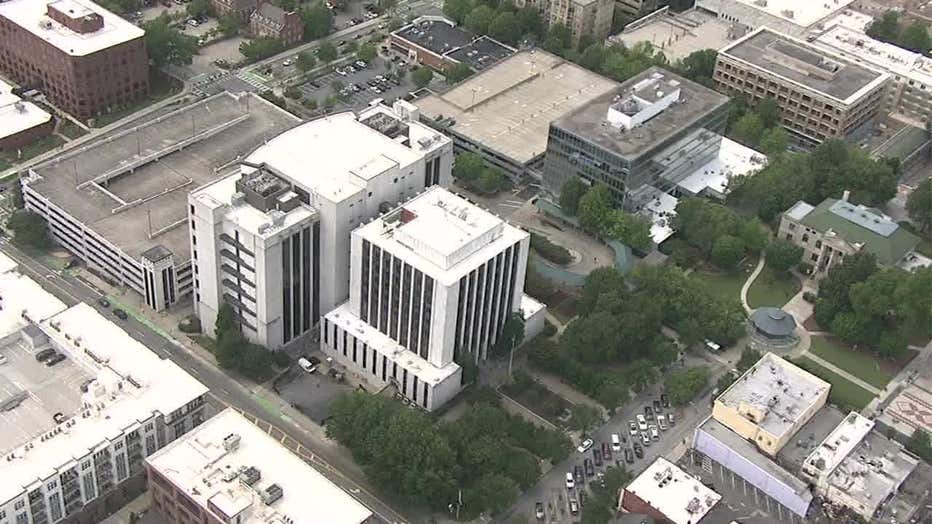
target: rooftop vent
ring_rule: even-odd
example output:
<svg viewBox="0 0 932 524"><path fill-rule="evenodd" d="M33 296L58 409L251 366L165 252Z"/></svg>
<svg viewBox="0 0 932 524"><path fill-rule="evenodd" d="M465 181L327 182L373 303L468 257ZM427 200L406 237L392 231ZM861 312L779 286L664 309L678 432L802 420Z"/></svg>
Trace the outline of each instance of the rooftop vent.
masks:
<svg viewBox="0 0 932 524"><path fill-rule="evenodd" d="M242 471L239 476L240 476L241 481L247 485L252 486L261 479L261 473L256 467L250 466Z"/></svg>
<svg viewBox="0 0 932 524"><path fill-rule="evenodd" d="M223 439L223 448L227 451L232 451L238 448L241 439L240 435L235 433L231 433Z"/></svg>
<svg viewBox="0 0 932 524"><path fill-rule="evenodd" d="M283 489L277 484L273 484L266 488L260 495L262 500L266 505L270 505L276 501L282 498L283 494Z"/></svg>

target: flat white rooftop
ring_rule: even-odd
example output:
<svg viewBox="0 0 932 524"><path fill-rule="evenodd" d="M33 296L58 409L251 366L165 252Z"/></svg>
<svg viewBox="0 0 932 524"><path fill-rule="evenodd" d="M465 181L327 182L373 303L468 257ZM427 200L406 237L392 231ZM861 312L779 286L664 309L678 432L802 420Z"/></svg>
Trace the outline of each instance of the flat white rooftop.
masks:
<svg viewBox="0 0 932 524"><path fill-rule="evenodd" d="M626 487L625 491L633 494L660 512L674 524L693 524L699 522L723 497L706 486L702 482L663 457L659 457Z"/></svg>
<svg viewBox="0 0 932 524"><path fill-rule="evenodd" d="M654 195L641 209L639 213L651 222L650 235L652 240L656 245L661 243L673 235L674 231L672 224L673 220L676 215L675 209L679 200L675 197L669 194L658 190Z"/></svg>
<svg viewBox="0 0 932 524"><path fill-rule="evenodd" d="M14 269L18 266L17 262L3 252L0 252L0 273L5 273ZM0 337L4 333L0 330Z"/></svg>
<svg viewBox="0 0 932 524"><path fill-rule="evenodd" d="M866 63L912 81L919 82L926 86L932 86L932 58L908 50L895 45L876 40L856 30L844 25L836 25L823 33L814 40L814 44L827 49L850 60L861 63Z"/></svg>
<svg viewBox="0 0 932 524"><path fill-rule="evenodd" d="M201 506L207 509L211 504L239 524L317 523L340 524L360 524L372 516L370 511L296 455L234 410L226 409L148 458L148 464ZM281 497L269 504L264 503L260 495L276 484L281 490ZM240 473L247 468L256 468L260 477L251 485L243 482Z"/></svg>
<svg viewBox="0 0 932 524"><path fill-rule="evenodd" d="M48 427L24 440L14 448L2 451L10 460L0 461L0 501L9 500L37 481L47 478L57 470L88 453L107 440L132 429L156 414L168 415L207 392L207 388L171 361L162 359L87 304L80 303L40 322L39 327L50 339L53 347L67 355L68 363L94 379L86 393L81 393L76 383L61 384L61 388L74 388L58 391L80 400L78 411L65 413L65 422L55 425L48 416ZM36 364L29 354L25 360ZM3 283L0 289L7 290Z"/></svg>
<svg viewBox="0 0 932 524"><path fill-rule="evenodd" d="M762 415L756 426L779 438L800 421L800 417L816 403L824 391L830 387L829 383L777 356L772 353L766 353L756 364L741 376L719 396L716 402L740 411L751 409Z"/></svg>
<svg viewBox="0 0 932 524"><path fill-rule="evenodd" d="M833 0L813 1L791 0L707 0L702 2L702 6L710 5L717 6L718 12L729 13L732 6L753 10L779 19L788 23L803 27L808 27L837 12L854 2L854 0Z"/></svg>
<svg viewBox="0 0 932 524"><path fill-rule="evenodd" d="M688 192L693 195L699 195L709 191L716 195L724 196L729 192L728 185L736 177L752 175L767 165L767 157L763 154L745 146L726 137L722 137L721 145L717 156L697 169L677 184L679 188Z"/></svg>
<svg viewBox="0 0 932 524"><path fill-rule="evenodd" d="M528 234L506 223L501 218L438 186L433 186L394 210L357 229L357 233L373 243L400 257L434 278L447 282L455 281L505 248Z"/></svg>
<svg viewBox="0 0 932 524"><path fill-rule="evenodd" d="M815 478L829 473L837 467L861 442L874 427L875 423L855 412L851 412L822 442L805 460L802 468L805 473Z"/></svg>
<svg viewBox="0 0 932 524"><path fill-rule="evenodd" d="M702 49L718 49L744 33L738 33L733 24L704 11L692 9L681 13L665 13L639 24L635 23L629 24L622 32L608 37L611 43L622 43L629 47L642 42L648 42L655 50L663 53L670 62L684 58L694 51Z"/></svg>
<svg viewBox="0 0 932 524"><path fill-rule="evenodd" d="M0 4L0 16L4 17L71 56L84 56L135 39L143 37L144 31L115 14L88 0L59 0L51 2L47 0L10 0ZM83 13L97 13L103 17L103 27L96 31L83 34L76 32L53 20L47 16L47 7L50 3L66 13L70 11L79 16Z"/></svg>
<svg viewBox="0 0 932 524"><path fill-rule="evenodd" d="M413 372L421 382L433 385L439 384L456 374L460 368L456 363L452 362L443 367L437 367L414 352L407 349L376 328L361 320L352 309L349 302L345 302L325 315L326 319L349 333L382 355L386 357L388 362L395 363Z"/></svg>
<svg viewBox="0 0 932 524"><path fill-rule="evenodd" d="M0 80L0 138L8 137L35 127L50 121L52 117L50 114L31 102L25 101L18 96L12 93L12 86Z"/></svg>
<svg viewBox="0 0 932 524"><path fill-rule="evenodd" d="M416 122L403 122L387 107L375 105L357 115L351 112L338 113L306 122L275 137L247 157L247 161L254 164L265 163L301 186L332 202L340 202L361 192L369 181L385 172L407 168L449 140L438 132ZM364 120L371 122L372 126L365 124ZM383 131L376 129L381 123Z"/></svg>

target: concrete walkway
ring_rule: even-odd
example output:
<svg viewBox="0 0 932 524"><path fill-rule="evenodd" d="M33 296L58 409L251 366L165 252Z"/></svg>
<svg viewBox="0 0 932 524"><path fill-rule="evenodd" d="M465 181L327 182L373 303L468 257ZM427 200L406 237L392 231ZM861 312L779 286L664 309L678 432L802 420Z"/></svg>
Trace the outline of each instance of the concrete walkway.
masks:
<svg viewBox="0 0 932 524"><path fill-rule="evenodd" d="M808 351L804 352L805 357L813 361L823 367L839 375L869 392L875 395L880 395L882 391L854 375L844 370Z"/></svg>
<svg viewBox="0 0 932 524"><path fill-rule="evenodd" d="M748 290L764 268L765 264L765 257L763 253L761 253L758 263L754 270L742 286L740 293L740 299L743 307L748 314L752 313L752 308L748 305L747 298Z"/></svg>

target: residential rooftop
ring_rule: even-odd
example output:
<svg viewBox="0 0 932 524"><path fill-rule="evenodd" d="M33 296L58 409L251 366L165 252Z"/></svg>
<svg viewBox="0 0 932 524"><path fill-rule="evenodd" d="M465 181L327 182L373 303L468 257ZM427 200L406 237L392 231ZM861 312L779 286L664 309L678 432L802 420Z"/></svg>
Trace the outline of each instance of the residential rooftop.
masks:
<svg viewBox="0 0 932 524"><path fill-rule="evenodd" d="M876 40L863 33L842 25L835 25L821 34L813 41L814 45L824 48L851 61L859 63L865 63L871 66L922 84L926 86L932 86L932 58L923 55L892 44Z"/></svg>
<svg viewBox="0 0 932 524"><path fill-rule="evenodd" d="M800 418L816 403L824 392L830 387L829 383L777 356L772 353L766 353L758 362L742 375L715 400L717 402L743 413L748 413L754 416L757 425L776 437L781 437L800 422Z"/></svg>
<svg viewBox="0 0 932 524"><path fill-rule="evenodd" d="M486 262L491 255L528 235L524 232L508 224L500 218L439 186L433 186L392 211L357 229L355 233L397 256L409 255L404 259L431 277L446 282L454 282L477 266Z"/></svg>
<svg viewBox="0 0 932 524"><path fill-rule="evenodd" d="M653 148L664 145L667 140L724 107L729 101L728 97L673 73L655 66L628 80L615 89L606 92L591 99L580 107L563 115L552 123L553 127L581 138L626 158L635 158L651 153Z"/></svg>
<svg viewBox="0 0 932 524"><path fill-rule="evenodd" d="M0 79L0 139L28 130L48 122L52 119L50 114L33 103L23 100L12 92L13 87Z"/></svg>
<svg viewBox="0 0 932 524"><path fill-rule="evenodd" d="M149 466L203 508L221 512L218 516L224 520L234 519L241 524L316 522L332 524L361 524L372 516L371 511L320 473L309 464L233 409L229 407L147 458Z"/></svg>
<svg viewBox="0 0 932 524"><path fill-rule="evenodd" d="M908 231L878 209L855 204L842 200L828 198L804 214L805 207L797 204L790 210L795 212L795 216L803 216L795 219L803 224L823 234L831 231L850 243L863 245L862 249L875 255L879 263L886 265L894 265L906 256L919 243L919 238Z"/></svg>
<svg viewBox="0 0 932 524"><path fill-rule="evenodd" d="M144 36L143 30L104 8L88 0L9 0L0 4L0 16L7 19L71 56L85 56ZM103 27L91 32L79 33L54 20L47 15L48 7L53 7L67 16L80 17L99 15L102 19Z"/></svg>
<svg viewBox="0 0 932 524"><path fill-rule="evenodd" d="M519 52L461 83L445 93L433 94L415 101L423 119L436 121L438 125L443 124L451 132L483 146L519 164L527 164L545 153L550 122L579 107L596 97L617 88L618 83L582 68L557 56L538 49L532 49Z"/></svg>
<svg viewBox="0 0 932 524"><path fill-rule="evenodd" d="M642 18L625 26L623 31L608 38L611 43L621 43L630 48L641 42L648 42L656 52L662 52L670 62L682 59L698 49L718 49L744 34L743 28L705 11L691 9L681 13L672 13L667 11L655 16Z"/></svg>
<svg viewBox="0 0 932 524"><path fill-rule="evenodd" d="M187 221L189 192L219 177L218 171L242 159L260 145L299 123L300 119L252 94L235 95L224 92L160 116L138 122L133 126L103 134L79 147L68 151L30 170L39 177L26 183L74 218L134 259L155 245L162 245L174 254L176 265L190 259L189 235Z"/></svg>
<svg viewBox="0 0 932 524"><path fill-rule="evenodd" d="M855 102L863 95L885 82L889 75L874 68L848 61L840 56L803 41L762 27L721 50L721 54L743 62L824 96L849 104Z"/></svg>
<svg viewBox="0 0 932 524"><path fill-rule="evenodd" d="M157 414L169 415L207 392L207 388L171 361L162 359L87 304L80 303L40 321L37 329L21 330L22 338L6 337L2 350L9 360L3 378L28 395L5 415L8 430L15 427L15 443L5 436L2 444L7 460L0 462L0 477L4 478L0 491L0 501L9 500L36 482L40 482L113 435L122 433ZM4 299L4 310L20 311L23 301L47 300L49 308L61 304L39 288L28 297L22 292L7 291L7 281L0 284ZM32 353L47 344L66 355L67 360L51 368L35 361ZM61 412L66 419L60 424L53 423L53 413ZM39 340L38 346L26 342Z"/></svg>
<svg viewBox="0 0 932 524"><path fill-rule="evenodd" d="M449 139L426 125L405 119L388 107L377 105L365 109L357 115L352 112L337 113L306 122L269 140L245 159L252 164L264 164L308 191L333 202L343 201L361 193L370 181L389 171L403 169L417 162L430 152L446 144Z"/></svg>
<svg viewBox="0 0 932 524"><path fill-rule="evenodd" d="M674 524L692 524L700 521L723 497L702 483L701 480L684 471L663 457L658 457L623 490L635 495L663 515Z"/></svg>

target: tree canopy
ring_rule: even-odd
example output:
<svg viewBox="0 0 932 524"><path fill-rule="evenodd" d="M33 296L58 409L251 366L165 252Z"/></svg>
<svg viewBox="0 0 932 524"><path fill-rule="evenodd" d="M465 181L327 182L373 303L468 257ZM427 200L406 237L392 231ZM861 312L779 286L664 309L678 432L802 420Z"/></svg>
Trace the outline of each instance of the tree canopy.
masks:
<svg viewBox="0 0 932 524"><path fill-rule="evenodd" d="M240 52L250 61L258 61L272 56L284 50L284 45L281 40L273 38L259 38L252 40L248 40L241 43L239 47Z"/></svg>
<svg viewBox="0 0 932 524"><path fill-rule="evenodd" d="M433 78L434 74L433 70L430 68L425 66L419 68L412 73L411 72L411 77L416 87L421 88L427 87L430 83Z"/></svg>
<svg viewBox="0 0 932 524"><path fill-rule="evenodd" d="M928 55L932 49L932 39L929 32L929 26L925 21L917 20L907 26L903 25L899 18L899 13L890 9L873 20L865 29L866 34L874 38L920 53Z"/></svg>
<svg viewBox="0 0 932 524"><path fill-rule="evenodd" d="M268 379L271 372L272 358L271 352L264 347L248 342L242 333L235 313L231 305L224 302L219 309L215 324L215 333L216 341L214 355L218 363L222 368L241 372L245 376L258 382Z"/></svg>
<svg viewBox="0 0 932 524"><path fill-rule="evenodd" d="M915 188L909 196L907 200L906 207L909 216L916 224L921 231L927 234L932 233L932 179L926 179Z"/></svg>
<svg viewBox="0 0 932 524"><path fill-rule="evenodd" d="M559 205L563 211L571 215L577 215L580 200L590 187L578 177L573 177L563 184L559 198Z"/></svg>
<svg viewBox="0 0 932 524"><path fill-rule="evenodd" d="M712 78L717 57L717 51L714 49L702 49L691 53L679 61L674 66L674 70L683 76L689 79L711 88L713 84Z"/></svg>
<svg viewBox="0 0 932 524"><path fill-rule="evenodd" d="M466 64L461 62L446 67L443 72L445 78L447 83L452 85L460 82L471 76L473 73L472 69Z"/></svg>
<svg viewBox="0 0 932 524"><path fill-rule="evenodd" d="M7 228L13 232L13 240L18 246L42 250L50 248L52 244L52 241L48 231L48 226L46 220L41 216L30 210L18 210L11 215L7 221Z"/></svg>
<svg viewBox="0 0 932 524"><path fill-rule="evenodd" d="M680 406L684 405L692 401L701 390L708 384L709 378L709 369L703 366L699 366L690 368L682 372L677 372L669 374L665 382L665 390L669 396L670 402L675 405Z"/></svg>
<svg viewBox="0 0 932 524"><path fill-rule="evenodd" d="M776 239L768 245L765 251L766 257L766 262L768 266L780 272L785 272L800 263L803 253L803 248L787 240L780 239Z"/></svg>
<svg viewBox="0 0 932 524"><path fill-rule="evenodd" d="M323 62L327 63L332 61L337 58L338 52L334 45L330 42L325 42L319 45L319 50L317 56Z"/></svg>
<svg viewBox="0 0 932 524"><path fill-rule="evenodd" d="M150 60L154 66L161 67L169 64L180 65L191 64L193 55L197 53L197 38L183 34L172 25L172 18L164 13L158 17L143 24L145 34L144 39Z"/></svg>
<svg viewBox="0 0 932 524"><path fill-rule="evenodd" d="M304 36L305 40L315 40L323 37L331 33L333 28L333 12L318 2L308 7L302 8L300 12L304 25ZM324 45L330 45L329 43L321 44L321 52L322 54ZM321 60L329 61L334 58L326 59L321 56Z"/></svg>

